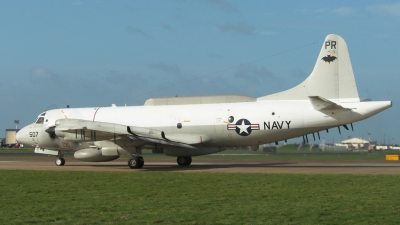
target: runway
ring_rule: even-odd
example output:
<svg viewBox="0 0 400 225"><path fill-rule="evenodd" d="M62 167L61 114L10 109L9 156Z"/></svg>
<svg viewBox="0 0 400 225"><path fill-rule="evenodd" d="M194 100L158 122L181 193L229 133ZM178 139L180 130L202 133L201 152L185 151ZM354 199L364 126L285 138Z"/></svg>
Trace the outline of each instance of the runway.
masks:
<svg viewBox="0 0 400 225"><path fill-rule="evenodd" d="M193 157L192 165L183 167L177 165L176 160L174 157L162 159L149 157L145 159L145 166L141 169L130 169L127 165L127 158L118 159L110 162L82 162L77 160L72 157L66 157L66 163L63 167L54 165L55 157L51 156L23 154L18 155L12 154L8 155L0 154L0 170L40 170L63 171L96 171L141 172L161 171L164 172L211 172L234 173L278 173L301 174L400 174L400 162L396 161L319 161L293 160L281 160L255 159L230 159L216 158L218 159L206 159Z"/></svg>

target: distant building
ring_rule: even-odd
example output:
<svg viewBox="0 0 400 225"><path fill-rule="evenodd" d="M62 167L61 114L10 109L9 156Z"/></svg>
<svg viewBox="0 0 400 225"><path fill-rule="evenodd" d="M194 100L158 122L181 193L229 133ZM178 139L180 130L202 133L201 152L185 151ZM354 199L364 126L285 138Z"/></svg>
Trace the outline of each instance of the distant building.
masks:
<svg viewBox="0 0 400 225"><path fill-rule="evenodd" d="M377 146L376 145L375 150L400 150L400 147L398 146L393 146L383 145L379 145L381 146Z"/></svg>
<svg viewBox="0 0 400 225"><path fill-rule="evenodd" d="M263 144L262 149L264 153L272 152L276 152L277 148L276 144L275 146L269 145L264 145Z"/></svg>
<svg viewBox="0 0 400 225"><path fill-rule="evenodd" d="M335 144L335 146L340 147L345 147L349 150L360 150L358 149L372 150L375 145L376 145L376 141L371 141L359 138L350 138L352 139L345 140L337 144Z"/></svg>
<svg viewBox="0 0 400 225"><path fill-rule="evenodd" d="M17 143L16 138L16 134L18 130L16 129L6 129L5 134L5 139L4 144L13 144Z"/></svg>

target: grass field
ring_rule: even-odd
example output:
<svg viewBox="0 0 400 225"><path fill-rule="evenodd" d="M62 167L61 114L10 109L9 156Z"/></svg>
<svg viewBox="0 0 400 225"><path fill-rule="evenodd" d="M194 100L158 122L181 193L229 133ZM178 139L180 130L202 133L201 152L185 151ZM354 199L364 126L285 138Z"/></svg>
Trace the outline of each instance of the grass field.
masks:
<svg viewBox="0 0 400 225"><path fill-rule="evenodd" d="M28 148L0 148L0 153L33 153L34 151L34 149Z"/></svg>
<svg viewBox="0 0 400 225"><path fill-rule="evenodd" d="M127 173L109 172L22 171L11 171L1 170L0 175L1 204L0 215L0 224L204 224L400 224L400 192L398 188L400 184L400 177L387 175L313 175L202 173L144 172Z"/></svg>

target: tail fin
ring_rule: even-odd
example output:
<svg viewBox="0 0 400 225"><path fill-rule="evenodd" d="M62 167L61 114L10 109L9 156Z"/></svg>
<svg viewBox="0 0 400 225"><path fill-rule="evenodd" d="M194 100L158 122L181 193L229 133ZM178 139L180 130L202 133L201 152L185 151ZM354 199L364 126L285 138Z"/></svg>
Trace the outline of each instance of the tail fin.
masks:
<svg viewBox="0 0 400 225"><path fill-rule="evenodd" d="M292 89L258 98L257 101L272 100L308 100L310 96L318 96L337 103L346 102L358 102L360 101L354 76L347 46L343 38L335 34L331 34L326 37L314 68L312 72L308 78L300 84Z"/></svg>

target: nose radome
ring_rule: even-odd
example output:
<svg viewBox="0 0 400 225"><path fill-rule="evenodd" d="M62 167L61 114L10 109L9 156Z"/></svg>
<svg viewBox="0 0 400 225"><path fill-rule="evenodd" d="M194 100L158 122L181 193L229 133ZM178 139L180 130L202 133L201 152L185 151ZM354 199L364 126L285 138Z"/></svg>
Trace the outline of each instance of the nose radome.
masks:
<svg viewBox="0 0 400 225"><path fill-rule="evenodd" d="M16 133L16 139L18 143L21 143L26 145L30 144L29 141L30 141L29 136L29 132L27 127L25 127L21 129Z"/></svg>
<svg viewBox="0 0 400 225"><path fill-rule="evenodd" d="M21 129L17 131L16 136L16 140L18 143L21 138L21 131L24 129Z"/></svg>

